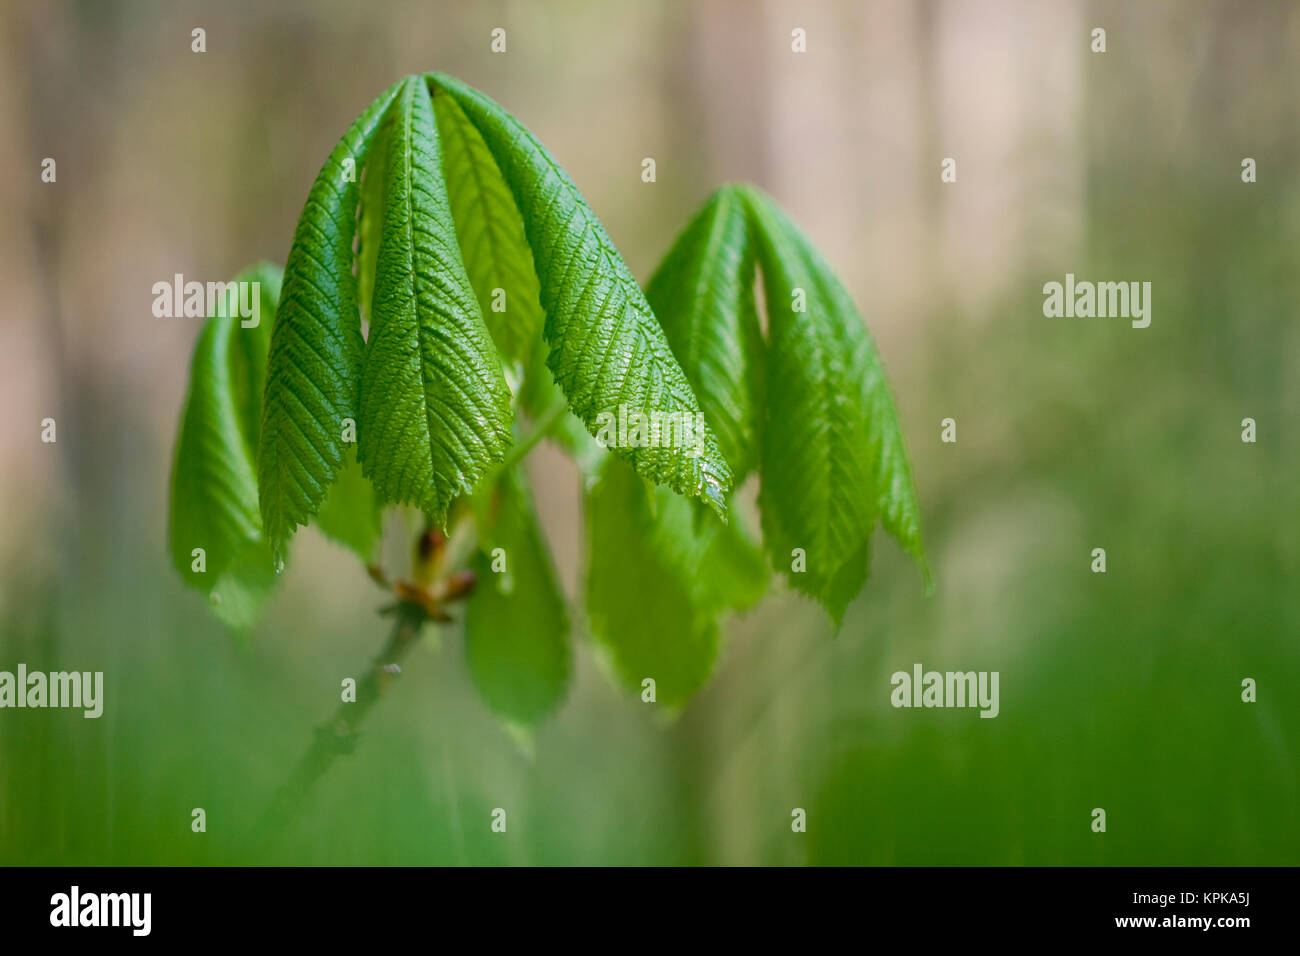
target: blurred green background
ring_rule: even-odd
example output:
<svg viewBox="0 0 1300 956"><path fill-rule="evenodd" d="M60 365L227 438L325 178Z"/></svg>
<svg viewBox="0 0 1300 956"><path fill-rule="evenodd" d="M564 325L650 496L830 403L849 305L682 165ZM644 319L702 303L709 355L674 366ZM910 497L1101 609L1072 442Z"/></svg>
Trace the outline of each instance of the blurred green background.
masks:
<svg viewBox="0 0 1300 956"><path fill-rule="evenodd" d="M106 712L0 710L0 864L388 863L611 864L1294 864L1300 861L1296 743L1300 738L1300 548L1297 543L1300 303L1300 7L1289 3L783 2L615 3L8 2L0 14L0 237L0 456L0 668L104 670ZM338 699L339 679L358 675L385 638L380 594L343 550L306 531L267 615L246 641L231 639L169 568L164 541L171 446L198 322L153 318L151 285L174 275L219 281L261 257L283 262L309 182L352 117L401 74L436 69L462 77L512 110L566 166L643 282L695 205L723 180L753 180L773 194L819 243L860 304L887 363L915 464L937 590L931 598L892 540L876 536L871 577L837 638L822 611L777 587L758 613L733 621L714 680L673 723L608 683L581 637L571 697L525 754L474 695L454 626L416 650L352 756L340 760L269 853L250 858L240 840ZM892 709L889 676L918 662L938 670L999 670L1002 712ZM1070 272L1082 279L1152 281L1152 323L1043 317L1041 286ZM531 468L559 569L572 597L581 578L577 471L547 447ZM1107 548L1108 574L1089 573L1091 548ZM958 443L940 444L940 419L957 419ZM495 26L507 28L508 54L488 52ZM57 444L39 442L43 417L58 419ZM1240 442L1242 418L1258 420L1258 444ZM1090 53L1091 28L1107 29L1107 53ZM958 182L940 183L942 158L957 158ZM44 156L57 158L57 184L39 181ZM492 808L508 810L508 833L490 832ZM790 53L792 28L807 30L808 53ZM791 833L792 808L808 810L808 833ZM1240 702L1242 678L1258 681L1258 703ZM1107 833L1091 833L1091 808L1107 809ZM190 29L207 30L207 53L190 52ZM644 156L657 159L658 183L640 182ZM190 832L193 807L207 810L207 833ZM1240 181L1245 156L1258 161L1258 183Z"/></svg>

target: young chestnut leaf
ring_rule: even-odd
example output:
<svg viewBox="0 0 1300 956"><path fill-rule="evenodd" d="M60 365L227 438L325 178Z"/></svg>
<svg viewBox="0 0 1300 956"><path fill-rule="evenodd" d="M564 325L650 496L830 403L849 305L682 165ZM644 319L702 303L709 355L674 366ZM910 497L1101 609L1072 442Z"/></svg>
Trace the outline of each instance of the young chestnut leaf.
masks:
<svg viewBox="0 0 1300 956"><path fill-rule="evenodd" d="M543 318L537 279L520 212L483 138L453 97L435 87L433 105L442 146L443 169L456 235L465 267L495 345L506 363L526 363L541 335Z"/></svg>
<svg viewBox="0 0 1300 956"><path fill-rule="evenodd" d="M820 600L838 625L849 602L859 591L867 575L869 538L877 519L919 563L928 588L930 581L920 534L919 506L895 408L873 341L853 301L810 240L765 194L753 187L733 187L744 198L764 284L768 319L767 413L760 457L760 499L765 541L775 567L786 569L791 586ZM794 571L791 555L796 547L805 551L806 571Z"/></svg>
<svg viewBox="0 0 1300 956"><path fill-rule="evenodd" d="M405 81L393 85L370 104L344 135L317 176L302 213L285 268L282 295L271 338L257 467L260 508L268 541L279 559L290 536L317 513L344 462L344 419L356 419L363 353L358 297L358 280L352 269L360 170L365 164L377 125L404 86Z"/></svg>
<svg viewBox="0 0 1300 956"><path fill-rule="evenodd" d="M444 172L458 241L470 281L479 300L488 329L503 361L524 376L516 395L518 407L537 420L565 399L545 362L548 351L542 333L544 317L540 302L539 285L521 214L497 164L477 128L450 94L436 86L432 87L433 103L443 148ZM594 443L579 418L567 412L552 426L550 435L575 457L582 458Z"/></svg>
<svg viewBox="0 0 1300 956"><path fill-rule="evenodd" d="M191 365L190 381L177 435L170 486L168 539L173 564L187 584L208 594L215 614L233 627L248 626L276 580L258 509L254 457L260 424L260 397L265 374L268 343L281 285L280 267L264 262L239 273L233 283L259 283L259 323L245 329L238 314L209 316L199 334ZM201 548L201 563L194 551Z"/></svg>
<svg viewBox="0 0 1300 956"><path fill-rule="evenodd" d="M680 234L648 283L646 295L686 376L739 486L756 462L761 411L764 407L763 375L766 356L755 304L755 262L744 198L731 189L715 190Z"/></svg>
<svg viewBox="0 0 1300 956"><path fill-rule="evenodd" d="M615 416L622 407L654 414L695 414L699 406L642 294L575 186L532 136L494 102L447 76L411 76L386 91L354 123L322 169L308 199L288 261L281 313L273 331L258 463L262 517L277 555L292 532L319 512L346 459L344 422L355 419L360 466L382 500L414 503L440 523L453 497L471 492L509 445L511 407L499 360L534 366L539 322L549 346L548 366L571 408L593 433L602 412ZM731 476L711 434L703 435L703 451L681 444L617 449L645 476L706 500L723 515ZM548 385L533 373L522 403L535 418L548 410L537 406Z"/></svg>
<svg viewBox="0 0 1300 956"><path fill-rule="evenodd" d="M532 253L545 319L543 333L550 348L547 363L572 409L593 435L599 430L601 414L618 415L621 406L648 414L698 414L698 403L647 301L601 224L567 174L526 128L492 100L448 75L431 74L431 83L452 96L482 137L522 214L525 234ZM702 453L684 444L613 448L640 474L685 496L699 496L724 518L732 474L711 432L706 431Z"/></svg>
<svg viewBox="0 0 1300 956"><path fill-rule="evenodd" d="M741 477L757 459L761 481L760 501L766 549L793 587L821 601L837 624L867 576L869 536L878 520L918 562L928 585L916 494L893 402L873 343L853 302L811 242L767 196L752 186L728 185L713 193L683 231L650 282L648 296L735 473ZM753 300L756 262L763 280L770 341L763 343ZM794 562L795 549L802 551L802 570Z"/></svg>
<svg viewBox="0 0 1300 956"><path fill-rule="evenodd" d="M390 107L384 164L383 224L375 261L374 292L359 389L358 456L364 472L384 500L416 504L440 526L453 497L469 493L511 442L511 398L457 244L442 168L442 154L428 85L418 77L408 77Z"/></svg>

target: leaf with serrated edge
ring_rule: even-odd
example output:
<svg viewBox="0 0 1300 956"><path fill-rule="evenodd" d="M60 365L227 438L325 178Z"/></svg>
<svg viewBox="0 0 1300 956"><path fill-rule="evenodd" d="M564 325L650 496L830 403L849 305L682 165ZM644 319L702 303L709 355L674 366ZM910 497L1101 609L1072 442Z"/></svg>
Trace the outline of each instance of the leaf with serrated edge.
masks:
<svg viewBox="0 0 1300 956"><path fill-rule="evenodd" d="M253 457L256 441L268 343L280 291L281 269L266 262L239 273L231 285L259 283L259 324L244 328L240 314L209 316L197 341L191 367L189 388L177 437L170 488L168 537L173 564L188 584L210 594L214 612L234 626L245 626L252 620L273 583L270 556L263 541ZM201 574L192 570L194 548L203 548L205 569Z"/></svg>
<svg viewBox="0 0 1300 956"><path fill-rule="evenodd" d="M510 444L510 394L456 244L441 166L439 139L428 87L419 77L407 79L392 105L396 124L390 137L382 236L377 253L372 320L365 346L359 397L358 454L364 472L384 501L417 504L436 524L443 524L450 500L468 492Z"/></svg>
<svg viewBox="0 0 1300 956"><path fill-rule="evenodd" d="M362 169L377 123L404 84L399 82L370 104L344 135L321 170L309 194L288 256L281 299L271 340L257 468L261 512L268 539L278 558L289 536L318 511L343 462L343 418L355 418L363 349L353 251L360 176L346 174L344 160L351 159Z"/></svg>
<svg viewBox="0 0 1300 956"><path fill-rule="evenodd" d="M646 295L713 431L739 486L757 458L759 412L763 407L764 348L755 305L755 267L744 200L733 191L723 187L710 196L676 240L647 285Z"/></svg>
<svg viewBox="0 0 1300 956"><path fill-rule="evenodd" d="M542 330L542 316L538 283L518 207L482 137L452 96L435 88L432 96L442 148L444 176L457 237L467 274L478 299L486 323L500 354L509 362L526 362Z"/></svg>
<svg viewBox="0 0 1300 956"><path fill-rule="evenodd" d="M765 541L776 567L790 569L795 547L806 552L806 572L786 571L791 586L822 601L838 625L849 602L859 590L867 572L867 543L877 518L918 561L929 584L919 528L919 508L894 405L873 343L853 302L810 241L769 198L753 187L736 187L747 206L763 278L769 321L768 412L760 464L762 510ZM804 291L807 312L793 311L794 290Z"/></svg>
<svg viewBox="0 0 1300 956"><path fill-rule="evenodd" d="M373 318L374 279L385 211L384 200L387 184L387 164L390 154L390 140L396 124L396 111L390 108L385 111L372 133L365 152L364 163L360 170L355 245L355 268L357 277L358 305L364 332Z"/></svg>
<svg viewBox="0 0 1300 956"><path fill-rule="evenodd" d="M544 335L551 349L547 362L574 412L595 435L606 415L617 418L621 404L631 411L654 416L699 414L699 405L647 302L604 229L570 178L532 135L494 101L451 77L433 73L431 81L453 96L484 139L515 199L532 253L545 318ZM732 475L710 429L703 428L702 451L692 443L660 441L656 447L617 447L613 449L642 475L686 495L701 497L723 516Z"/></svg>

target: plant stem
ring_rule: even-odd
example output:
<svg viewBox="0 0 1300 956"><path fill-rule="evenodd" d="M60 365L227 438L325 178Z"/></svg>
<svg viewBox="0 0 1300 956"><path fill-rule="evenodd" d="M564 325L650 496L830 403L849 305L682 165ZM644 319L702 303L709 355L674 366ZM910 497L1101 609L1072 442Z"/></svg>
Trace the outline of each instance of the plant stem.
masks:
<svg viewBox="0 0 1300 956"><path fill-rule="evenodd" d="M396 623L384 648L374 659L367 673L357 684L355 702L341 702L331 718L316 729L315 739L291 776L280 789L253 833L253 849L263 848L280 831L299 808L315 783L329 768L338 756L352 751L358 729L371 709L386 692L400 672L400 662L415 643L422 626L429 618L424 608L409 602L400 602L395 606Z"/></svg>

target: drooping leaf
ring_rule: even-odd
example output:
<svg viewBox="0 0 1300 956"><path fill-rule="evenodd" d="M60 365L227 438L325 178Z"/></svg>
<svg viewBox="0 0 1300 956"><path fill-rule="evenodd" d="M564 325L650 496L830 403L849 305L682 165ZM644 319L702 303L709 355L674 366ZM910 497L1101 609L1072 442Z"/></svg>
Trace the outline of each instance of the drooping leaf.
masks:
<svg viewBox="0 0 1300 956"><path fill-rule="evenodd" d="M565 400L545 362L549 351L542 336L543 320L539 286L521 215L513 195L484 139L454 97L436 85L430 88L444 153L444 173L462 255L493 340L504 360L522 367L523 379L518 395L518 405L535 421ZM579 418L569 412L553 424L550 436L576 457L591 458L592 439ZM505 311L497 311L498 291L503 292Z"/></svg>
<svg viewBox="0 0 1300 956"><path fill-rule="evenodd" d="M480 550L473 562L477 585L467 604L465 620L466 654L472 680L489 706L504 719L522 725L533 725L557 708L566 691L571 671L568 613L535 512L522 467L503 473L487 510L489 514L480 527Z"/></svg>
<svg viewBox="0 0 1300 956"><path fill-rule="evenodd" d="M238 298L241 285L248 283L245 301L252 295L255 282L258 299L257 324L226 307L207 319L196 344L190 372L190 382L176 442L170 489L169 544L173 564L187 584L208 593L215 613L228 623L241 627L250 624L274 582L271 557L263 539L253 454L257 444L262 390L268 345L281 287L281 269L264 262L239 274L232 283ZM195 549L202 549L202 571L196 571Z"/></svg>
<svg viewBox="0 0 1300 956"><path fill-rule="evenodd" d="M270 337L276 315L283 274L281 267L269 262L261 262L241 272L231 284L238 290L242 282L257 283L259 308L256 320L240 316L234 321L217 317L215 321L227 329L229 388L244 441L246 459L255 465L260 433L262 396L266 375ZM254 288L250 284L247 291L250 297Z"/></svg>
<svg viewBox="0 0 1300 956"><path fill-rule="evenodd" d="M656 702L672 708L682 705L706 680L714 667L719 645L718 614L727 609L745 610L762 598L769 575L764 557L742 531L736 514L728 524L696 520L696 505L662 487L651 488L622 462L608 455L586 499L587 551L586 599L591 633L608 656L621 683L639 692L646 677L655 680Z"/></svg>
<svg viewBox="0 0 1300 956"><path fill-rule="evenodd" d="M353 251L360 178L377 124L404 84L399 82L370 104L344 135L317 176L303 210L285 268L283 291L270 345L257 470L262 517L270 545L278 556L293 531L316 514L343 463L345 447L342 437L345 418L356 419L363 349Z"/></svg>
<svg viewBox="0 0 1300 956"><path fill-rule="evenodd" d="M434 73L429 79L456 100L491 152L522 216L540 287L540 300L545 314L544 335L549 346L548 364L572 408L594 435L623 409L655 420L700 414L698 403L643 294L601 224L566 173L532 135L498 104L452 77ZM731 473L711 431L703 429L702 450L690 441L663 441L640 447L617 446L614 450L646 478L669 486L680 494L699 496L725 516L725 496L731 486Z"/></svg>
<svg viewBox="0 0 1300 956"><path fill-rule="evenodd" d="M541 333L542 319L538 282L525 236L522 217L494 159L481 135L452 96L435 88L432 99L442 146L443 168L456 234L468 277L478 299L486 324L501 355L507 362L522 363L529 358Z"/></svg>
<svg viewBox="0 0 1300 956"><path fill-rule="evenodd" d="M867 332L863 359L862 394L871 428L879 437L873 448L873 472L882 525L918 564L929 588L930 576L922 539L919 503L910 461L907 454L895 402L873 341ZM837 310L864 328L862 318L850 296L814 247L808 245L810 261L826 296L835 303Z"/></svg>
<svg viewBox="0 0 1300 956"><path fill-rule="evenodd" d="M724 188L714 192L676 240L647 286L646 295L685 374L739 486L757 458L759 413L764 406L763 390L764 348L755 305L755 266L744 199L732 189Z"/></svg>
<svg viewBox="0 0 1300 956"><path fill-rule="evenodd" d="M439 138L427 84L413 76L405 81L392 105L395 125L387 143L383 228L376 258L373 315L365 346L359 397L358 450L363 470L383 500L416 504L441 525L452 498L472 491L474 484L503 454L510 441L510 394L457 246L441 165Z"/></svg>
<svg viewBox="0 0 1300 956"><path fill-rule="evenodd" d="M754 188L742 187L764 284L769 328L767 407L760 462L762 514L765 542L775 566L786 570L791 586L822 601L837 623L867 574L868 539L878 518L920 564L928 584L919 526L919 508L894 405L875 347L853 302L814 246L770 199ZM793 570L796 549L802 550L807 570Z"/></svg>
<svg viewBox="0 0 1300 956"><path fill-rule="evenodd" d="M390 154L391 140L398 120L397 111L390 106L376 124L365 150L364 163L359 172L358 202L356 220L355 256L359 312L364 334L373 318L373 298L379 245L383 230L387 184L387 161Z"/></svg>

